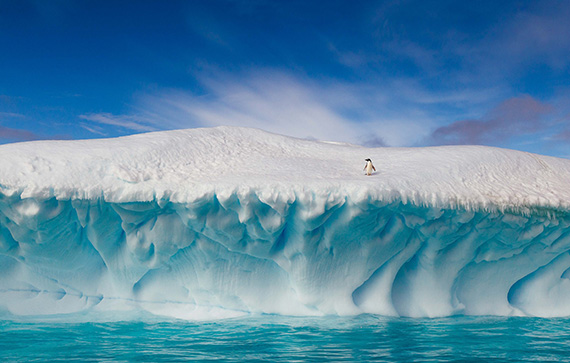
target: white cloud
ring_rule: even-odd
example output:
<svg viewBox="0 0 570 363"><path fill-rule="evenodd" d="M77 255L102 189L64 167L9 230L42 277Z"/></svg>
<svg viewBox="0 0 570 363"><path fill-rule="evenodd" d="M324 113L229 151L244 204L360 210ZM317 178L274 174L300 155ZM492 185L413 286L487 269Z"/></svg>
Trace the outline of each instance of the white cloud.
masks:
<svg viewBox="0 0 570 363"><path fill-rule="evenodd" d="M211 93L206 97L196 97L188 93L172 91L153 99L153 111L162 114L167 113L164 108L181 111L180 119L192 120L202 126L232 125L259 128L278 133L299 137L312 137L325 140L338 141L349 139L354 140L360 132L357 125L338 115L332 107L321 100L317 91L285 76L265 75L239 82L205 81Z"/></svg>
<svg viewBox="0 0 570 363"><path fill-rule="evenodd" d="M25 118L26 116L22 114L10 112L0 112L0 118Z"/></svg>
<svg viewBox="0 0 570 363"><path fill-rule="evenodd" d="M419 146L440 124L447 124L462 118L480 116L492 96L502 92L498 89L490 95L472 90L451 92L429 92L414 79L373 80L357 83L323 79L319 80L311 79L273 70L258 70L237 74L229 74L213 69L205 76L197 77L202 89L201 93L177 89L164 89L151 93L138 95L134 101L131 114L123 115L114 115L107 113L81 115L82 120L91 121L81 126L95 133L104 133L109 130L94 127L95 123L101 125L109 125L140 132L146 131L227 125L257 128L272 132L296 137L332 141L346 142L368 146Z"/></svg>
<svg viewBox="0 0 570 363"><path fill-rule="evenodd" d="M85 123L80 123L80 126L86 130L94 134L97 134L103 136L107 136L108 134L103 131L102 130L100 127L92 126L94 125L89 125Z"/></svg>
<svg viewBox="0 0 570 363"><path fill-rule="evenodd" d="M238 76L223 74L201 79L206 94L198 95L182 90L164 90L158 93L145 95L139 98L135 110L139 118L153 121L154 126L159 124L164 128L210 127L222 125L252 127L290 136L331 141L338 141L375 146L383 142L391 146L409 146L429 133L431 122L426 114L419 115L413 107L400 107L403 102L395 102L393 93L386 84L382 87L364 84L359 85L325 80L319 82L274 71L264 70Z"/></svg>
<svg viewBox="0 0 570 363"><path fill-rule="evenodd" d="M113 115L109 113L94 113L92 114L80 115L79 118L100 124L115 126L130 130L141 132L156 131L157 129L156 127L150 126L148 120L144 121L140 121L140 119L135 116L127 115ZM81 126L85 128L89 131L94 132L94 131L83 125ZM95 132L100 134L102 132Z"/></svg>

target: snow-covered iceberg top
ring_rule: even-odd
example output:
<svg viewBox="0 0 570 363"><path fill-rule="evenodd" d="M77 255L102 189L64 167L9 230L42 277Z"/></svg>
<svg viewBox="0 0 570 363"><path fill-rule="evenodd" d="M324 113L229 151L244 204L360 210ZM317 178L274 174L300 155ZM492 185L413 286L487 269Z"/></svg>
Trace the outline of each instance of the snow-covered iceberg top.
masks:
<svg viewBox="0 0 570 363"><path fill-rule="evenodd" d="M5 195L19 194L22 198L99 199L117 203L136 201L167 200L177 203L189 203L211 192L219 196L254 192L263 198L291 200L306 195L329 195L354 200L401 201L418 205L473 209L527 210L537 208L568 210L570 205L570 161L518 151L479 146L455 146L420 148L367 148L353 145L296 139L247 128L218 127L214 128L158 132L111 139L68 141L39 141L4 145L0 146L0 191ZM371 158L378 171L369 178L362 171L365 158Z"/></svg>

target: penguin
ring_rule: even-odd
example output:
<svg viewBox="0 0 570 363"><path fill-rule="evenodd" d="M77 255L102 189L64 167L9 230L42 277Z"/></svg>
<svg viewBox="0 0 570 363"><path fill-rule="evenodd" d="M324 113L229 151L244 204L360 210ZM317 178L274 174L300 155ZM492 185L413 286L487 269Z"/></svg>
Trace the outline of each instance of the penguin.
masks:
<svg viewBox="0 0 570 363"><path fill-rule="evenodd" d="M371 159L367 158L366 160L365 158L366 164L363 170L367 171L366 172L366 175L369 176L371 175L373 170L376 171L376 170L373 164L372 163Z"/></svg>

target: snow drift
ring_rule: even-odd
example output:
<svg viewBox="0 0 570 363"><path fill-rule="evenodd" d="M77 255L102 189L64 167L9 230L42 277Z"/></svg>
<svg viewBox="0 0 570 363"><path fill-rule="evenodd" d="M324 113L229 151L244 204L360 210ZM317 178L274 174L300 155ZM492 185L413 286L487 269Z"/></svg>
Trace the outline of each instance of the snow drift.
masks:
<svg viewBox="0 0 570 363"><path fill-rule="evenodd" d="M560 316L570 315L570 161L497 148L466 146L426 148L365 148L351 145L301 140L250 129L222 127L145 134L115 139L76 141L41 141L0 146L0 309L16 315L55 314L86 311L143 309L154 313L192 319L259 313L306 315L375 313L386 315L428 317L468 314ZM362 173L365 158L371 158L379 171L369 178Z"/></svg>

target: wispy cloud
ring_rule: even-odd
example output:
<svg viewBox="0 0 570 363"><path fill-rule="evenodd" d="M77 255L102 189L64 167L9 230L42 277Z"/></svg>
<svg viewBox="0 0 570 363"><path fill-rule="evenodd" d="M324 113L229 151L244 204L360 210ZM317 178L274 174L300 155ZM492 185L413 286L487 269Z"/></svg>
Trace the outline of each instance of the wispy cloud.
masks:
<svg viewBox="0 0 570 363"><path fill-rule="evenodd" d="M0 119L5 118L25 118L25 115L17 113L11 112L0 112Z"/></svg>
<svg viewBox="0 0 570 363"><path fill-rule="evenodd" d="M551 72L558 76L567 77L570 58L570 2L566 1L512 3L506 2L499 5L488 2L458 2L448 1L433 3L417 1L388 1L377 3L375 11L370 11L352 32L358 32L359 38L367 41L365 46L360 42L346 41L342 38L332 36L325 41L333 59L360 75L378 75L394 80L394 74L414 75L418 81L431 90L450 90L464 89L471 91L488 88L511 88L514 80L520 83L529 81L522 78L530 72L536 75ZM531 89L541 82L536 81L527 89Z"/></svg>
<svg viewBox="0 0 570 363"><path fill-rule="evenodd" d="M97 135L113 134L111 126L124 130L139 132L159 130L228 125L258 128L277 133L302 138L347 142L367 146L416 146L450 144L485 144L509 147L510 140L540 132L544 138L560 132L563 126L553 126L560 109L559 105L527 96L505 98L506 90L502 88L474 88L462 90L430 90L414 79L406 78L387 79L383 82L347 82L331 79L317 79L271 69L258 69L242 72L228 73L215 68L196 76L200 92L181 89L158 89L151 93L140 94L135 97L129 113L121 115L107 113L85 114L80 117L84 122L80 126ZM489 107L497 100L506 99L495 107Z"/></svg>
<svg viewBox="0 0 570 363"><path fill-rule="evenodd" d="M550 138L551 140L559 143L563 143L566 147L570 149L568 142L569 140L570 142L570 114L565 114L564 116L560 118L559 124L562 126L561 129Z"/></svg>
<svg viewBox="0 0 570 363"><path fill-rule="evenodd" d="M15 141L25 141L38 140L44 138L39 135L30 131L25 130L6 127L0 126L0 139Z"/></svg>
<svg viewBox="0 0 570 363"><path fill-rule="evenodd" d="M499 140L504 140L538 131L546 126L544 117L552 112L552 107L529 96L523 96L524 97L511 98L504 101L489 112L481 119L470 119L460 120L434 130L430 138L432 144L491 144Z"/></svg>
<svg viewBox="0 0 570 363"><path fill-rule="evenodd" d="M78 125L84 129L94 134L100 135L103 136L108 136L108 133L104 132L102 128L94 125L89 125L85 123L82 122Z"/></svg>
<svg viewBox="0 0 570 363"><path fill-rule="evenodd" d="M50 136L23 129L12 128L8 127L0 126L0 142L20 142L24 141L45 140L67 140L73 138L69 135L63 134L50 135Z"/></svg>
<svg viewBox="0 0 570 363"><path fill-rule="evenodd" d="M570 40L568 36L570 32L570 3L566 1L557 1L559 2L537 3L528 9L520 11L507 23L502 37L497 40L497 48L500 48L500 54L506 54L511 56L511 60L523 61L532 60L543 63L555 68L562 69L570 63Z"/></svg>
<svg viewBox="0 0 570 363"><path fill-rule="evenodd" d="M100 124L115 126L125 129L139 132L143 132L154 131L158 130L157 128L148 124L148 120L140 120L140 118L136 116L126 115L115 115L108 113L95 113L91 114L80 115L79 118L85 120ZM94 131L94 128L85 127L86 125L81 126L89 131L101 134L101 132Z"/></svg>
<svg viewBox="0 0 570 363"><path fill-rule="evenodd" d="M166 90L139 98L134 113L166 128L207 127L223 125L251 127L297 137L333 141L341 141L370 146L390 145L395 146L409 145L429 133L429 116L413 114L417 109L413 107L400 107L402 103L392 102L391 91L364 84L350 84L325 80L317 81L269 70L262 70L238 76L223 74L200 78L206 93L199 95L181 90Z"/></svg>
<svg viewBox="0 0 570 363"><path fill-rule="evenodd" d="M331 106L322 100L320 95L313 89L285 76L265 74L242 82L215 80L209 79L204 81L209 91L209 95L198 97L185 92L171 91L157 96L152 96L146 99L152 113L170 117L173 122L185 124L193 123L199 126L233 125L260 128L279 133L300 137L308 137L329 140L338 140L339 135L352 140L360 133L356 125L351 125L349 120L339 115Z"/></svg>
<svg viewBox="0 0 570 363"><path fill-rule="evenodd" d="M569 130L565 130L555 135L554 135L553 139L559 141L570 141L570 128Z"/></svg>

